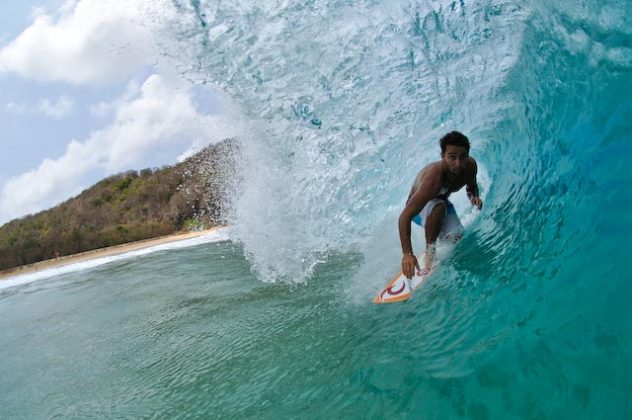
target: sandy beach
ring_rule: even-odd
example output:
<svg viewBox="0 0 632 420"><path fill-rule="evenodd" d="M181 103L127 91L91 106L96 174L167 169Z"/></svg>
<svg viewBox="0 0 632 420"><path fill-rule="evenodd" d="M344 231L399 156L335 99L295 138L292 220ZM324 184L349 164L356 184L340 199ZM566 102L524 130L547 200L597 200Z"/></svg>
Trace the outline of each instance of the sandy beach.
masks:
<svg viewBox="0 0 632 420"><path fill-rule="evenodd" d="M158 245L190 239L207 235L225 227L221 226L217 226L206 230L186 232L181 232L160 237L142 240L89 251L67 256L47 260L6 270L0 272L0 281L7 279L14 276L29 274L47 269L56 268L75 263L102 257L117 255Z"/></svg>

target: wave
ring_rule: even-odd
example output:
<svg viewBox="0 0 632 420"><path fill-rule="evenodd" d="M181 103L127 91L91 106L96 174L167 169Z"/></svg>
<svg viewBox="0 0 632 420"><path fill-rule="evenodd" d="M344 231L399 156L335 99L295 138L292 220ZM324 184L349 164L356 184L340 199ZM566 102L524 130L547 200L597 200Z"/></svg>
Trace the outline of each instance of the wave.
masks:
<svg viewBox="0 0 632 420"><path fill-rule="evenodd" d="M482 253L491 257L490 273L502 280L532 264L549 267L572 251L582 235L577 224L566 222L596 187L593 173L581 165L591 165L591 148L599 148L607 127L624 124L629 111L613 94L621 89L630 97L623 81L630 69L629 5L618 3L527 3L479 1L389 2L388 7L373 1L251 2L176 2L180 10L180 40L188 43L194 62L187 75L218 86L239 105L249 123L244 138L244 189L236 194L231 222L255 270L263 281L305 281L332 250L373 249L366 259L387 265L397 253L395 222L413 178L422 165L439 158L437 139L446 132L458 128L470 137L482 170L481 187L488 206L471 228ZM372 246L375 241L392 245L392 253Z"/></svg>

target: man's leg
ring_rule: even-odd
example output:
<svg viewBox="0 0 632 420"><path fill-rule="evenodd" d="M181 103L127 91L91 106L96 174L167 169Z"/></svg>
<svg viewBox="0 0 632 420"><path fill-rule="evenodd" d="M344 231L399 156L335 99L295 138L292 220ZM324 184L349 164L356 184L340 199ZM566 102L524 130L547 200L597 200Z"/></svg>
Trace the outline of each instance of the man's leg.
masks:
<svg viewBox="0 0 632 420"><path fill-rule="evenodd" d="M450 240L456 243L462 238L463 234L463 227L459 219L455 209L453 205L448 202L446 216L443 223L441 237L442 235L442 239Z"/></svg>
<svg viewBox="0 0 632 420"><path fill-rule="evenodd" d="M446 203L443 200L435 205L430 213L427 217L424 224L426 241L426 250L424 258L424 269L431 270L433 260L436 252L436 241L442 228L446 213Z"/></svg>

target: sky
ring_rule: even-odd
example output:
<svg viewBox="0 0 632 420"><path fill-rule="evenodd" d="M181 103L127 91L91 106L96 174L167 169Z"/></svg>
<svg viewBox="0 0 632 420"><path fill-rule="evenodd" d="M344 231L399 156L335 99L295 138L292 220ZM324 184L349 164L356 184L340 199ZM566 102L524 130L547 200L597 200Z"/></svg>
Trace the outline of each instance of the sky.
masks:
<svg viewBox="0 0 632 420"><path fill-rule="evenodd" d="M207 85L193 84L179 76L177 64L169 61L161 51L167 31L164 26L173 12L168 0L8 0L0 2L0 225L14 219L46 209L66 200L107 176L128 170L172 164L209 144L238 134L225 114L225 103L222 95Z"/></svg>

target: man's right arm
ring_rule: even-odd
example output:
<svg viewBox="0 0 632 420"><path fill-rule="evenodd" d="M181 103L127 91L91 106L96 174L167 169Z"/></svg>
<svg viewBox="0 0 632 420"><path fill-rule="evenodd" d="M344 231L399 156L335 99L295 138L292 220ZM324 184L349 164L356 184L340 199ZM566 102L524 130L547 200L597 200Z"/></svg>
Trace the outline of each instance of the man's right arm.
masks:
<svg viewBox="0 0 632 420"><path fill-rule="evenodd" d="M398 223L400 239L403 254L402 263L402 271L407 278L412 278L415 268L419 269L418 263L413 251L411 241L411 222L414 217L421 212L427 202L438 195L441 189L442 181L440 168L436 168L439 170L429 170L425 175L420 185L417 189L410 197L405 207L400 215Z"/></svg>

